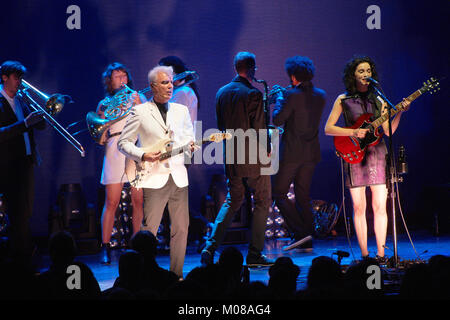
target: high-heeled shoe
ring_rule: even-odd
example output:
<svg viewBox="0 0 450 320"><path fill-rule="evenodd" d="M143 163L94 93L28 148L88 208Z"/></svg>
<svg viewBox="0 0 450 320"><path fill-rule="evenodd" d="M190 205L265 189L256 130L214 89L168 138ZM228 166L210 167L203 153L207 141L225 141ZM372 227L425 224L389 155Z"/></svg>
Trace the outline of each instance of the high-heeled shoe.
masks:
<svg viewBox="0 0 450 320"><path fill-rule="evenodd" d="M376 259L379 265L386 265L388 263L389 259L385 257L386 256L381 257L378 255L376 255L375 259Z"/></svg>
<svg viewBox="0 0 450 320"><path fill-rule="evenodd" d="M100 256L101 256L100 260L101 264L109 265L111 262L111 252L110 244L108 243L103 243L101 246L101 251Z"/></svg>

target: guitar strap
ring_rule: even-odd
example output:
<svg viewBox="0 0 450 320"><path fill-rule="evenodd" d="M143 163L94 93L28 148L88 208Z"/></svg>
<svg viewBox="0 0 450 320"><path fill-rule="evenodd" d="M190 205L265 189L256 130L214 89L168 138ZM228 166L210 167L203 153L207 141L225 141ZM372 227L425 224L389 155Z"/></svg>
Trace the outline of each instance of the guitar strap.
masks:
<svg viewBox="0 0 450 320"><path fill-rule="evenodd" d="M343 113L345 124L349 128L352 124L350 120L351 119L349 113L348 107L345 100L352 99L359 97L357 95L353 95L351 96L346 96L345 98L341 99L341 101Z"/></svg>
<svg viewBox="0 0 450 320"><path fill-rule="evenodd" d="M367 101L371 102L371 103L373 107L371 113L373 113L372 119L370 120L374 120L381 116L382 104L377 98L376 95L372 89L367 96Z"/></svg>

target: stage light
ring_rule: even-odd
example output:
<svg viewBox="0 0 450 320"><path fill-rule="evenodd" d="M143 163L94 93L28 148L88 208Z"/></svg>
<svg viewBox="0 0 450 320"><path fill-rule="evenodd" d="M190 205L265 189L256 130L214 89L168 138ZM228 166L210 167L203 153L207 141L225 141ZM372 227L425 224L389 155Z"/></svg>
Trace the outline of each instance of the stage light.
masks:
<svg viewBox="0 0 450 320"><path fill-rule="evenodd" d="M269 229L265 231L265 234L266 238L270 239L271 238L275 235L274 234L272 230Z"/></svg>
<svg viewBox="0 0 450 320"><path fill-rule="evenodd" d="M275 219L275 223L280 226L284 223L284 219L280 216L279 216Z"/></svg>

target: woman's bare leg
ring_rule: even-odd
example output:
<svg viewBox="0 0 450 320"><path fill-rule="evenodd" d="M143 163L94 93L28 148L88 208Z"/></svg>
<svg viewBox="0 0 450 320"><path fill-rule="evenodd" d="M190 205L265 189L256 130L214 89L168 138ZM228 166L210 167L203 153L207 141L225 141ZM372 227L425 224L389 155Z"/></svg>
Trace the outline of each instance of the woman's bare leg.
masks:
<svg viewBox="0 0 450 320"><path fill-rule="evenodd" d="M138 189L132 187L131 190L131 198L133 210L132 215L132 221L133 235L139 231L141 227L143 218L143 192L142 188Z"/></svg>
<svg viewBox="0 0 450 320"><path fill-rule="evenodd" d="M114 223L115 214L120 200L123 186L122 182L117 184L109 184L105 186L105 203L103 208L102 217L102 243L109 243Z"/></svg>
<svg viewBox="0 0 450 320"><path fill-rule="evenodd" d="M367 246L367 233L366 210L366 202L365 187L357 187L355 188L350 188L350 193L352 197L354 214L353 218L354 220L354 225L356 233L362 256L366 256L369 254Z"/></svg>
<svg viewBox="0 0 450 320"><path fill-rule="evenodd" d="M387 228L388 221L387 214L386 206L387 196L387 190L386 185L377 185L371 186L372 196L372 205L374 213L374 229L376 238L377 248L377 255L384 258L384 248L386 240Z"/></svg>

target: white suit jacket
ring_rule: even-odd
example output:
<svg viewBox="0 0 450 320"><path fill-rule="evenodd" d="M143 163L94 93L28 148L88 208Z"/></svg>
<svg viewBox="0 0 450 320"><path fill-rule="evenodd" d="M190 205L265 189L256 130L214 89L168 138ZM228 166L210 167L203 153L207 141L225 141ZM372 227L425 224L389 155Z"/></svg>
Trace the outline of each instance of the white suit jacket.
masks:
<svg viewBox="0 0 450 320"><path fill-rule="evenodd" d="M169 102L165 123L156 104L152 100L136 106L131 109L124 127L118 142L118 148L125 156L130 158L139 163L144 153L138 146L146 147L153 145L163 139L171 138L174 142L173 148L181 147L194 140L193 128L188 109L186 106L176 103ZM169 159L164 163L157 163L152 169L152 173L145 178L138 186L140 188L151 188L158 189L163 187L168 180L170 174L178 187L184 187L188 185L188 177L186 168L184 164L184 154L182 153Z"/></svg>

